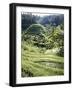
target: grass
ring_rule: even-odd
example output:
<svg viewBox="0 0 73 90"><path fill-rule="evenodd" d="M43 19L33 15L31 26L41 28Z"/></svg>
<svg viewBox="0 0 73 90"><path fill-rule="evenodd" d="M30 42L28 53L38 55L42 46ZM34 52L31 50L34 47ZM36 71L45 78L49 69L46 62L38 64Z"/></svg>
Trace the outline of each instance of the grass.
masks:
<svg viewBox="0 0 73 90"><path fill-rule="evenodd" d="M64 75L64 57L61 57L51 53L47 54L43 53L40 52L41 49L37 47L30 44L29 45L25 42L26 43L22 43L22 47L21 45L22 49L21 53L22 59L21 66L22 72L21 76L24 77L26 76L27 77L43 76L51 76L60 75Z"/></svg>

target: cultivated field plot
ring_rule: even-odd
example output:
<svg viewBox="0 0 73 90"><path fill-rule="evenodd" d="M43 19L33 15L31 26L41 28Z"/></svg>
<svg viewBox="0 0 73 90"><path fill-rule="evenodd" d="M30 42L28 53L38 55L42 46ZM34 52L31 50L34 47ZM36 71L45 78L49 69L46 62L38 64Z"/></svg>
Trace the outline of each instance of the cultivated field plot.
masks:
<svg viewBox="0 0 73 90"><path fill-rule="evenodd" d="M41 54L39 48L35 47L31 47L31 44L29 47L28 45L26 49L28 48L28 51L24 49L22 47L22 75L21 73L22 77L30 77L28 76L32 77L33 75L33 77L38 76L50 76L59 75L63 75L64 73L64 58L53 54L50 52L49 53L49 54L42 53L41 51ZM23 45L24 47L26 46L24 45ZM29 49L30 47L30 51Z"/></svg>

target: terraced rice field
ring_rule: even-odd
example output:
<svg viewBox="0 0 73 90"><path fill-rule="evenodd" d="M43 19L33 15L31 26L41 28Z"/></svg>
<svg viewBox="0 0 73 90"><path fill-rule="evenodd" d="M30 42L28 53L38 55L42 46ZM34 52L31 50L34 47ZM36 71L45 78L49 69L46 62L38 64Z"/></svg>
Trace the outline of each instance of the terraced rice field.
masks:
<svg viewBox="0 0 73 90"><path fill-rule="evenodd" d="M51 76L60 75L64 75L64 57L60 57L56 55L51 53L47 54L39 52L39 49L36 49L36 47L33 48L35 48L33 51L31 46L31 50L27 50L25 48L24 50L22 46L22 53L20 54L22 54L21 57L22 55L21 68L22 66L21 71L22 71L21 76L24 77L31 77L46 76ZM37 51L34 51L35 50Z"/></svg>

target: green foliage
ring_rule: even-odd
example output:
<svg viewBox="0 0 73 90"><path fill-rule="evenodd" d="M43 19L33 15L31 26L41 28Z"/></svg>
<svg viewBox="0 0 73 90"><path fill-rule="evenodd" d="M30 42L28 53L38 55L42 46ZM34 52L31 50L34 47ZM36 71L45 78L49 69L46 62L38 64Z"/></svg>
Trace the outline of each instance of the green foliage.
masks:
<svg viewBox="0 0 73 90"><path fill-rule="evenodd" d="M34 34L35 35L45 33L45 27L43 25L39 24L33 24L28 27L30 28L27 28L26 33L30 34Z"/></svg>
<svg viewBox="0 0 73 90"><path fill-rule="evenodd" d="M60 47L58 53L57 51L57 55L64 57L64 47Z"/></svg>

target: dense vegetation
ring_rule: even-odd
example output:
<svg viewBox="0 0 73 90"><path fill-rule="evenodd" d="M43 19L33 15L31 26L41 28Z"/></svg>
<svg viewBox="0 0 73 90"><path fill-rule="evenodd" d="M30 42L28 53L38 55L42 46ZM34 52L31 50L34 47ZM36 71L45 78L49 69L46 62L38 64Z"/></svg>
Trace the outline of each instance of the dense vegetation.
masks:
<svg viewBox="0 0 73 90"><path fill-rule="evenodd" d="M21 56L22 60L21 61L21 72L22 70L21 76L23 77L27 77L31 76L29 77L42 76L51 76L60 75L64 75L64 16L60 14L60 15L41 16L29 14L22 14L22 30L21 47Z"/></svg>

